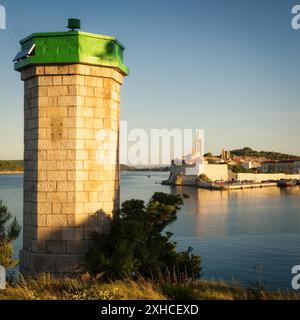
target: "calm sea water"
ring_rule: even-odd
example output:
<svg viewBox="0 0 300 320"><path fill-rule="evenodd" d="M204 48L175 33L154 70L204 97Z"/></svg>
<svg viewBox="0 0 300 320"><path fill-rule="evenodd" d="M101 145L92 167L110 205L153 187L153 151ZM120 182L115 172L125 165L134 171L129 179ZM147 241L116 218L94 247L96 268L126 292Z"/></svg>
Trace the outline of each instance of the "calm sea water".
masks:
<svg viewBox="0 0 300 320"><path fill-rule="evenodd" d="M121 201L136 198L146 200L156 191L170 192L178 194L186 193L190 196L178 214L178 220L168 229L174 233L173 239L178 243L178 250L184 250L190 246L194 248L194 253L202 257L202 270L205 278L223 279L229 281L233 279L247 285L258 280L258 275L254 266L262 266L262 278L269 289L286 288L291 289L291 269L293 265L300 264L300 187L294 187L283 190L276 187L272 188L241 190L227 192L212 191L187 187L173 187L159 185L160 181L167 178L168 173L159 173L130 172L121 174ZM0 199L4 200L10 211L22 221L23 175L0 175ZM22 245L21 238L15 244L16 255Z"/></svg>

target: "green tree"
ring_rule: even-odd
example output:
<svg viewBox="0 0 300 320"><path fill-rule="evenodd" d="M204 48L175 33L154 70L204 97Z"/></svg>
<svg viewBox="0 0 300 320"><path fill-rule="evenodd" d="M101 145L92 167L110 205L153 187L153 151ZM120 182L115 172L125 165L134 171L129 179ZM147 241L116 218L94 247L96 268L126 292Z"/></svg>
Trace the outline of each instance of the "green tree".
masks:
<svg viewBox="0 0 300 320"><path fill-rule="evenodd" d="M156 279L161 275L167 274L178 278L185 274L185 277L196 278L200 277L200 257L196 256L191 253L191 248L184 252L176 252L176 244L170 240L172 233L168 232L162 233L165 228L177 219L176 213L183 203L181 196L162 193L155 193L146 205L143 200L134 200L126 201L122 204L121 211L119 218L112 221L111 228L111 232L109 235L97 234L93 234L94 243L87 256L87 263L89 270L94 273L101 273L108 278L122 278L128 276L140 275L144 277L150 277Z"/></svg>
<svg viewBox="0 0 300 320"><path fill-rule="evenodd" d="M209 183L213 181L208 177L206 177L208 176L204 174L200 174L198 178L199 180L205 182Z"/></svg>
<svg viewBox="0 0 300 320"><path fill-rule="evenodd" d="M254 173L256 170L256 168L247 169L241 165L237 164L238 165L228 165L228 168L234 173Z"/></svg>
<svg viewBox="0 0 300 320"><path fill-rule="evenodd" d="M19 237L21 231L21 227L18 222L16 218L13 219L10 225L7 226L7 224L12 217L6 206L3 203L0 199L0 265L6 268L11 268L15 267L18 263L18 261L12 259L13 253L13 241Z"/></svg>
<svg viewBox="0 0 300 320"><path fill-rule="evenodd" d="M207 158L213 157L212 153L210 152L207 153L206 154L205 152L204 157L209 157Z"/></svg>

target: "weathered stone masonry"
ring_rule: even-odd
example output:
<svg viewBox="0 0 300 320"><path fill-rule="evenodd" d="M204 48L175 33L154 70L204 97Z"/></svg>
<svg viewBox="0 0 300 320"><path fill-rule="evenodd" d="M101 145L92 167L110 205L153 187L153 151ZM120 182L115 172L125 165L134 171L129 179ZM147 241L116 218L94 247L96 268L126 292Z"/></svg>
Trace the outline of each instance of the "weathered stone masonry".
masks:
<svg viewBox="0 0 300 320"><path fill-rule="evenodd" d="M74 271L83 264L89 245L91 231L109 232L109 219L119 207L119 164L118 143L120 108L120 86L123 81L123 75L118 70L108 67L71 64L69 65L30 66L22 70L21 75L25 83L25 131L24 140L25 148L24 157L25 163L24 186L24 243L21 258L23 272L42 271L57 273ZM101 155L105 152L109 155L102 161Z"/></svg>

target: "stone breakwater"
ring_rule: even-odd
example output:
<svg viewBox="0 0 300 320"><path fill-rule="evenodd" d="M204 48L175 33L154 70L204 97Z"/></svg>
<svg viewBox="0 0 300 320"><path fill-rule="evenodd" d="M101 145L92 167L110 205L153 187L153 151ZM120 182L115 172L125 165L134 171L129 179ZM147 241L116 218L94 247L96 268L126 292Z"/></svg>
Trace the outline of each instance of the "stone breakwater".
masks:
<svg viewBox="0 0 300 320"><path fill-rule="evenodd" d="M279 181L265 181L261 182L249 181L240 181L230 182L226 181L222 182L212 182L202 181L196 176L177 175L176 179L167 179L161 183L165 185L188 186L212 190L237 190L258 188L271 187L275 187L279 185Z"/></svg>

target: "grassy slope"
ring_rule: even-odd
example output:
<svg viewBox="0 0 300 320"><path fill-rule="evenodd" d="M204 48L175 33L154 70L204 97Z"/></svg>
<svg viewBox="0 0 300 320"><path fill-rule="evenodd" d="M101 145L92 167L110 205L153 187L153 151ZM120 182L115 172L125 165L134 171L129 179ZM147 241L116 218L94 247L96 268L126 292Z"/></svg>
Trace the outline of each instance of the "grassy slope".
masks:
<svg viewBox="0 0 300 320"><path fill-rule="evenodd" d="M142 279L137 281L127 280L104 283L88 275L84 275L80 278L76 279L65 278L61 279L54 279L48 275L43 275L36 279L23 279L16 285L9 285L6 290L0 290L0 300L14 299L23 300L104 300L140 300L190 299L199 300L216 300L273 299L277 300L286 299L291 299L300 300L300 294L284 292L275 292L271 293L254 290L245 289L236 284L230 285L220 281L213 281L199 280L186 283L176 284L164 283L156 284Z"/></svg>

